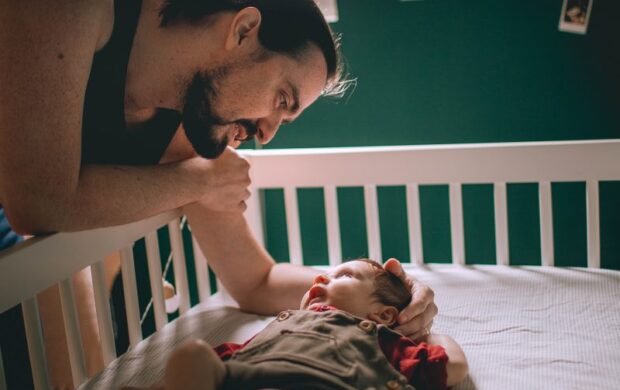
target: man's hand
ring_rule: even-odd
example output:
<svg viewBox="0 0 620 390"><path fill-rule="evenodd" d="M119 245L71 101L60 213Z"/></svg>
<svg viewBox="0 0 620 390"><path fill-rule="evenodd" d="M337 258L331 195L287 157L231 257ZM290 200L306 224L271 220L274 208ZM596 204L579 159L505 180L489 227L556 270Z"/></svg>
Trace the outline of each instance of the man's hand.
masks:
<svg viewBox="0 0 620 390"><path fill-rule="evenodd" d="M400 325L395 330L414 340L424 335L429 334L433 319L438 312L438 309L434 302L434 292L426 285L412 278L405 273L399 261L391 257L384 265L384 269L398 277L411 289L412 297L411 303L399 314L398 321Z"/></svg>
<svg viewBox="0 0 620 390"><path fill-rule="evenodd" d="M250 166L247 160L239 155L233 148L227 147L225 151L217 159L211 160L207 160L197 157L202 160L205 186L205 195L199 202L208 208L215 211L243 212L246 208L245 201L249 198L250 194L248 187L251 183L249 176L249 170Z"/></svg>

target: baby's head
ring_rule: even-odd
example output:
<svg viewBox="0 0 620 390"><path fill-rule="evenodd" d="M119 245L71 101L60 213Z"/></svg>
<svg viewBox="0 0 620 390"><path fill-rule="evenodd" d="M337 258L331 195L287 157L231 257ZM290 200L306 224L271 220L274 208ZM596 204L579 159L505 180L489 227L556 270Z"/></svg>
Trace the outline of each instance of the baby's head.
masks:
<svg viewBox="0 0 620 390"><path fill-rule="evenodd" d="M411 302L411 291L400 279L389 272L385 271L379 263L368 259L359 259L344 263L334 268L331 272L317 276L312 287L308 290L302 299L300 309L309 309L321 305L328 305L347 312L359 317L370 319L388 326L396 325L397 314Z"/></svg>

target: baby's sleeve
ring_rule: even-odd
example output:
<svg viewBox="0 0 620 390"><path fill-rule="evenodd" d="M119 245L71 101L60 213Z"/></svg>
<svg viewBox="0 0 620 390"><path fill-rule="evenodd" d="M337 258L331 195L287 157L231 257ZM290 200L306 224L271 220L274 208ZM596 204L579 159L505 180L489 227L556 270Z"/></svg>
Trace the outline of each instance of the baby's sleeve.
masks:
<svg viewBox="0 0 620 390"><path fill-rule="evenodd" d="M218 355L222 361L225 361L229 359L234 353L234 352L243 348L243 344L229 343L223 343L213 348L214 350Z"/></svg>
<svg viewBox="0 0 620 390"><path fill-rule="evenodd" d="M223 362L230 359L235 352L244 348L255 336L253 336L242 344L232 343L224 343L217 346L213 348Z"/></svg>
<svg viewBox="0 0 620 390"><path fill-rule="evenodd" d="M417 390L428 389L446 389L447 372L446 367L448 361L448 357L443 347L438 345L430 345L426 343L415 344L411 339L404 337L399 338L390 340L386 344L382 343L382 348L386 356L394 368L396 368Z"/></svg>

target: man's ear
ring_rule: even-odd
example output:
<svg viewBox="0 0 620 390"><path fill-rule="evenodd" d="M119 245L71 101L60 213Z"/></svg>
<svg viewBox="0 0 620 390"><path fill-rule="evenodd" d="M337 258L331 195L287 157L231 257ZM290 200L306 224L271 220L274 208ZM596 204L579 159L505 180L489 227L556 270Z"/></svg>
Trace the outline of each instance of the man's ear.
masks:
<svg viewBox="0 0 620 390"><path fill-rule="evenodd" d="M255 7L246 7L237 12L234 17L230 26L226 40L225 46L226 50L233 50L249 42L258 42L258 32L262 18L261 20L261 12Z"/></svg>
<svg viewBox="0 0 620 390"><path fill-rule="evenodd" d="M383 325L390 326L396 323L397 318L399 311L394 306L381 305L375 312L370 314L368 317L372 320Z"/></svg>

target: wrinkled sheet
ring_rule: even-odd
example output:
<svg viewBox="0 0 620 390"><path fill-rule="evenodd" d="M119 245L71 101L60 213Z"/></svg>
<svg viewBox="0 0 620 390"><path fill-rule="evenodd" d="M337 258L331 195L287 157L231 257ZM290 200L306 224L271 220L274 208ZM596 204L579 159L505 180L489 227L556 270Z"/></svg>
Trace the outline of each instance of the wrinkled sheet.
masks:
<svg viewBox="0 0 620 390"><path fill-rule="evenodd" d="M433 332L451 335L463 348L468 358L471 373L465 382L454 388L459 390L562 389L620 389L620 272L615 271L537 267L519 267L434 265L427 267L411 267L407 270L433 287L440 312L434 321ZM112 389L124 385L147 385L162 379L166 359L173 348L185 340L198 337L214 345L225 341L243 342L264 327L272 319L243 313L232 307L221 307L222 304L235 305L221 296L194 308L186 315L145 340L131 351L115 361L100 374L84 385L80 389Z"/></svg>

